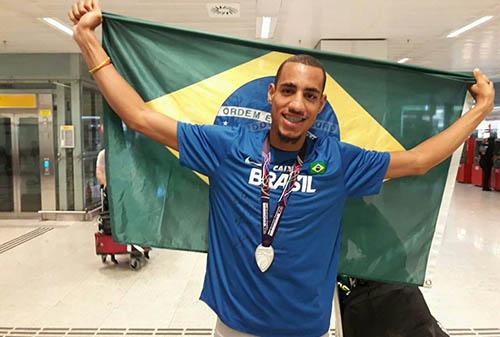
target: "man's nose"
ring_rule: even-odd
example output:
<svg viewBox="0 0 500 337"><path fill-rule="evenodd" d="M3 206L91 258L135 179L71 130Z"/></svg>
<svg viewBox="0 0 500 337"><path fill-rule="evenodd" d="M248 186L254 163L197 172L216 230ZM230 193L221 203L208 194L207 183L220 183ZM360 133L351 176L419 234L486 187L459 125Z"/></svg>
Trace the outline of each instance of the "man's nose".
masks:
<svg viewBox="0 0 500 337"><path fill-rule="evenodd" d="M301 114L304 112L305 108L304 96L298 93L293 96L291 101L290 102L288 107L291 112L299 113Z"/></svg>

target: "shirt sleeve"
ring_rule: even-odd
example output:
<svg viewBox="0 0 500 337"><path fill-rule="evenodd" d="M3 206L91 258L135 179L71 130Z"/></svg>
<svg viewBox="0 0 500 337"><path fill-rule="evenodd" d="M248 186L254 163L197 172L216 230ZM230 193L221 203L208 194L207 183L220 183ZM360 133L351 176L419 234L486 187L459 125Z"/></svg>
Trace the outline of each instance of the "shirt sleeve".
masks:
<svg viewBox="0 0 500 337"><path fill-rule="evenodd" d="M390 154L386 152L368 151L347 143L340 143L344 176L345 187L347 195L351 197L359 197L377 194L381 189L385 175L387 171L390 160Z"/></svg>
<svg viewBox="0 0 500 337"><path fill-rule="evenodd" d="M177 128L177 135L178 139L180 164L205 175L210 176L216 171L225 157L231 146L234 142L237 134L237 129L232 127L213 125L197 125L179 122Z"/></svg>

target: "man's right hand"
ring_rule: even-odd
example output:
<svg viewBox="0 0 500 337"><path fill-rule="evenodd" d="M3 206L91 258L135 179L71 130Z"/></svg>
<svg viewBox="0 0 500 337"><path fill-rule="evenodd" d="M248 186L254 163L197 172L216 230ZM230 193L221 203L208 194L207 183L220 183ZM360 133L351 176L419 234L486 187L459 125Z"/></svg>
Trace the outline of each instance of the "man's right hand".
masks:
<svg viewBox="0 0 500 337"><path fill-rule="evenodd" d="M71 9L68 13L68 15L73 24L73 31L76 36L79 32L90 31L94 31L96 27L100 25L102 21L102 14L98 0L79 0L73 5Z"/></svg>
<svg viewBox="0 0 500 337"><path fill-rule="evenodd" d="M116 114L127 124L129 128L137 131L158 142L174 149L178 150L177 131L177 121L150 109L139 94L135 91L117 71L112 64L108 65L100 69L92 75L101 93ZM69 11L68 15L73 24L74 38L89 69L93 69L107 60L109 56L104 49L94 33L95 28L102 23L102 15L98 0L78 0Z"/></svg>

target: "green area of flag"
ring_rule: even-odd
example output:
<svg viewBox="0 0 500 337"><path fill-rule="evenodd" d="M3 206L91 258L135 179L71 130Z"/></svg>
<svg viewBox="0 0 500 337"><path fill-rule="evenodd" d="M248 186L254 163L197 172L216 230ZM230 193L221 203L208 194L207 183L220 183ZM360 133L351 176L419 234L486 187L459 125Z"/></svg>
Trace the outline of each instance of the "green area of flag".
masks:
<svg viewBox="0 0 500 337"><path fill-rule="evenodd" d="M446 72L296 48L254 42L159 25L106 13L103 29L103 43L116 68L147 102L177 91L232 69L274 51L294 54L307 53L319 58L330 76L378 123L405 148L409 149L447 127L461 115L467 86L474 79L469 75ZM209 186L190 170L180 166L178 158L158 143L129 129L106 105L105 113L106 133L106 156L113 235L118 242L195 251L206 251L208 246L208 205ZM385 182L379 194L368 198L353 198L347 201L343 214L339 269L340 273L365 279L419 285L423 284L432 242L450 164L448 159L424 176L396 179ZM329 169L320 161L308 167L309 174L322 175ZM349 127L359 122L351 112L352 121L340 126L341 135L350 133Z"/></svg>

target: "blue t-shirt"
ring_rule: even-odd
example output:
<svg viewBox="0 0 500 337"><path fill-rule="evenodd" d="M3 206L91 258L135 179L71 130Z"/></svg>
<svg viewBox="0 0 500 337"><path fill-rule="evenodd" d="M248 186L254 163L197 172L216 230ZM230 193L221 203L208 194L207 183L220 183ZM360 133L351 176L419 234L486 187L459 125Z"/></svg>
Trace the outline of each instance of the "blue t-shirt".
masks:
<svg viewBox="0 0 500 337"><path fill-rule="evenodd" d="M224 323L235 330L263 337L317 337L326 333L329 328L340 247L340 221L346 197L371 195L379 192L389 163L389 154L364 150L342 142L333 137L307 138L307 154L293 192L290 196L273 243L275 258L269 269L264 274L259 270L254 257L256 247L261 243L261 206L260 202L261 152L267 129L246 127L236 128L178 123L178 139L181 164L208 176L210 180L209 199L209 233L207 267L201 299L213 309ZM270 183L271 192L270 217L274 214L276 204L297 154L271 148Z"/></svg>

